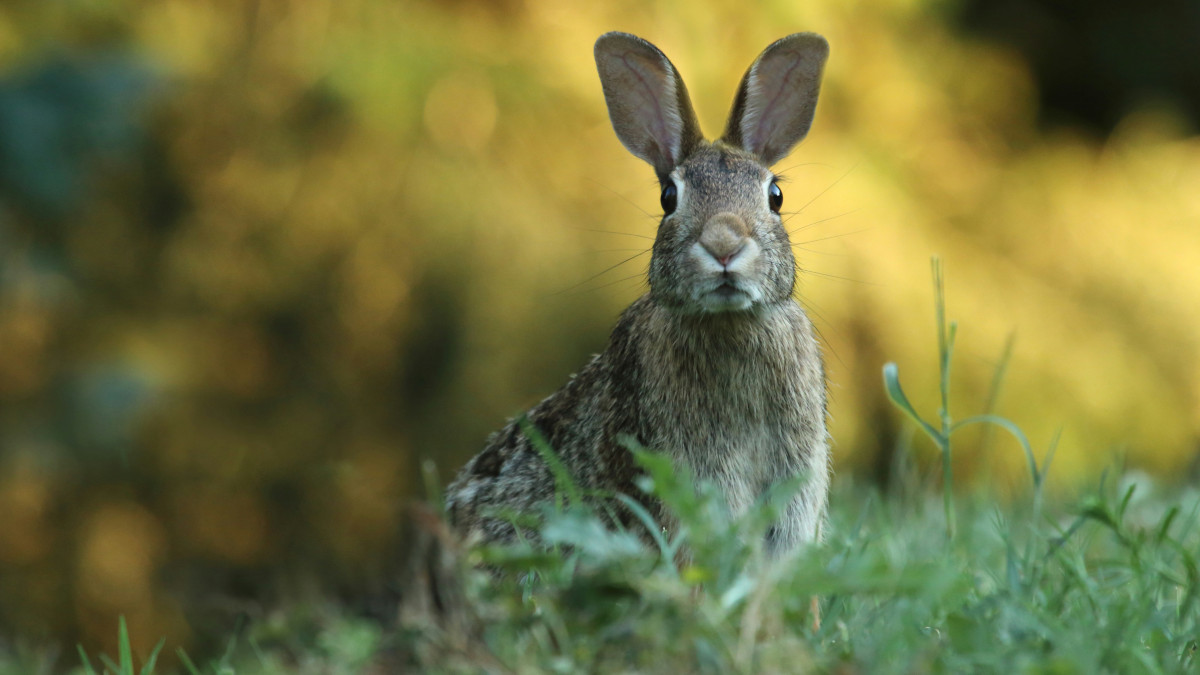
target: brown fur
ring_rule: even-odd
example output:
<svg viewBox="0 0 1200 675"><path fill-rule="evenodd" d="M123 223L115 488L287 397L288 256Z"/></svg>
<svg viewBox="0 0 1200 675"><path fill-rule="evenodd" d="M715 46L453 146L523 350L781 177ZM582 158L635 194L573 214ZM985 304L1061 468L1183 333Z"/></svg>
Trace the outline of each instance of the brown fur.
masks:
<svg viewBox="0 0 1200 675"><path fill-rule="evenodd" d="M733 115L747 115L747 102L784 101L753 110L754 119L768 119L770 129L732 119L729 125L758 140L755 148L740 147L737 138L709 143L696 137L695 116L675 68L652 44L626 34L609 33L597 42L596 57L615 130L627 148L654 166L664 186L675 185L679 206L661 222L649 271L650 291L622 313L607 347L565 385L529 411L528 416L581 487L642 497L656 517L667 518L633 483L639 471L621 439L631 437L644 446L670 455L681 469L721 486L734 514L743 512L772 485L800 474L808 479L768 535L770 549L781 553L818 537L828 494L829 472L825 383L820 351L809 319L792 298L796 263L779 215L769 208L768 189L774 177L767 165L802 138L812 120L827 44L817 36L799 33L774 43L751 65L738 96ZM490 438L484 450L466 465L446 492L450 518L462 533L492 541L511 540L516 530L497 511L533 511L553 498L556 487L551 471L514 420Z"/></svg>

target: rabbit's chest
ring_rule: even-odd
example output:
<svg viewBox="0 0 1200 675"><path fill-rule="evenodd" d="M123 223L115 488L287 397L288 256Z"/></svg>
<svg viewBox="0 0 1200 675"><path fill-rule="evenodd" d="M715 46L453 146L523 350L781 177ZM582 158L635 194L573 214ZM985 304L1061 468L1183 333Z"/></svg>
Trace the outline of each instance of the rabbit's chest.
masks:
<svg viewBox="0 0 1200 675"><path fill-rule="evenodd" d="M801 473L826 471L825 388L819 350L800 307L788 305L768 315L736 317L688 324L661 313L650 317L640 353L638 399L639 436L648 447L669 454L703 480L710 480L722 486L735 510L752 503L770 485Z"/></svg>
<svg viewBox="0 0 1200 675"><path fill-rule="evenodd" d="M735 376L726 378L706 376L689 382L685 377L662 383L663 388L646 396L654 431L664 440L690 447L689 454L709 450L750 457L765 457L771 454L769 449L782 443L795 432L806 407L799 387L786 385L781 382L787 376L777 373L772 377Z"/></svg>
<svg viewBox="0 0 1200 675"><path fill-rule="evenodd" d="M817 382L805 382L806 375L800 368L766 368L761 360L751 369L733 364L708 364L709 368L680 368L671 376L656 380L645 398L646 438L649 447L671 454L691 469L698 479L713 481L722 487L736 513L749 505L769 486L806 469L805 452L823 433L823 404L806 395L822 385Z"/></svg>

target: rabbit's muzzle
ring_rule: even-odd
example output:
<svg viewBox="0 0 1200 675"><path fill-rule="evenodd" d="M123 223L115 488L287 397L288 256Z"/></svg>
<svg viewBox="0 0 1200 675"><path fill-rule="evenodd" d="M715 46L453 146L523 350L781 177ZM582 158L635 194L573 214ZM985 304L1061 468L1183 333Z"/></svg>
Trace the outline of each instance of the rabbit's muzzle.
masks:
<svg viewBox="0 0 1200 675"><path fill-rule="evenodd" d="M745 220L733 213L723 212L712 217L705 224L698 239L689 252L694 271L693 299L707 312L735 311L747 309L762 298L762 292L756 280L756 270L761 248L750 235L750 229Z"/></svg>

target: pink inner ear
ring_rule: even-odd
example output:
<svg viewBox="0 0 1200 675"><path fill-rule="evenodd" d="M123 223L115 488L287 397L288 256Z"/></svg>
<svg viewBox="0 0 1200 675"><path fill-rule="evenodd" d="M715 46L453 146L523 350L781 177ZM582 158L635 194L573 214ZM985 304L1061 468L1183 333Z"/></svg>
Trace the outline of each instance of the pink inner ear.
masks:
<svg viewBox="0 0 1200 675"><path fill-rule="evenodd" d="M651 140L655 142L668 161L674 163L677 150L671 140L671 117L661 104L662 100L674 100L674 87L671 73L657 63L649 63L631 51L626 51L619 58L629 72L633 85L628 90L636 92L637 106ZM656 93L658 83L665 84L664 91ZM675 128L680 126L676 120Z"/></svg>
<svg viewBox="0 0 1200 675"><path fill-rule="evenodd" d="M754 112L745 116L743 120L743 136L748 139L747 148L759 155L763 155L774 137L786 129L788 118L795 108L802 91L795 81L804 72L802 59L799 53L792 51L773 55L757 64L748 85L751 98L748 109Z"/></svg>

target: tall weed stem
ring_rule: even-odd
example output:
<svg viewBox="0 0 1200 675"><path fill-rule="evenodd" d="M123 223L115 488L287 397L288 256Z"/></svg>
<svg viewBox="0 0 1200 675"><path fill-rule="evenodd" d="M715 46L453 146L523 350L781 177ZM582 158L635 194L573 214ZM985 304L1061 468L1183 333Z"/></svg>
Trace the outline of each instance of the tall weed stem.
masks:
<svg viewBox="0 0 1200 675"><path fill-rule="evenodd" d="M931 262L935 294L935 309L938 335L940 406L938 412L940 429L925 421L915 410L900 385L897 365L891 361L883 366L884 385L889 399L933 441L941 456L943 476L943 501L947 540L953 540L956 532L956 518L953 499L952 438L954 432L968 425L984 423L1000 427L1008 431L1017 441L1025 453L1034 489L1035 520L1039 516L1044 478L1053 457L1055 442L1048 452L1043 466L1039 468L1027 438L1017 426L1005 418L989 413L972 416L956 422L950 412L950 384L951 364L957 330L957 322L946 322L944 271L940 258L934 257ZM1002 363L1007 364L1007 356Z"/></svg>

